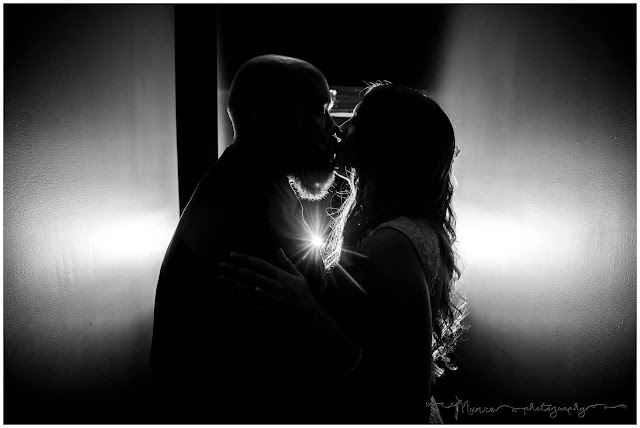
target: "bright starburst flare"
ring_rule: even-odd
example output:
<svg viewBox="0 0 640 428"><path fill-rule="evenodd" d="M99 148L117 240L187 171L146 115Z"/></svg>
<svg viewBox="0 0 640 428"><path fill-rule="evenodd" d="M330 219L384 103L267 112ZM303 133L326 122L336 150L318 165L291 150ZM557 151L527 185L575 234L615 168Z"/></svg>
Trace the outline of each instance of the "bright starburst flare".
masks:
<svg viewBox="0 0 640 428"><path fill-rule="evenodd" d="M343 248L343 235L346 222L355 205L357 190L357 181L355 168L344 169L346 174L334 173L345 181L345 187L337 193L340 200L339 208L328 208L326 213L331 219L331 223L327 225L327 219L318 212L314 218L309 218L308 224L304 211L304 206L300 200L302 214L301 223L304 229L302 233L304 245L294 256L304 252L302 259L310 263L312 258L320 257L327 273L336 267L348 281L366 295L366 291L340 263L342 252L361 257L366 257L360 253ZM290 178L290 185L299 198L301 196L295 189L295 185Z"/></svg>
<svg viewBox="0 0 640 428"><path fill-rule="evenodd" d="M312 246L319 249L320 248L324 245L324 241L323 240L320 236L314 235L312 235L311 240L311 242Z"/></svg>
<svg viewBox="0 0 640 428"><path fill-rule="evenodd" d="M315 217L310 219L310 225L306 220L304 212L304 206L301 202L301 222L304 229L302 241L304 242L304 247L300 250L305 252L301 259L308 259L311 254L315 257L321 256L322 249L325 244L324 235L325 237L328 226L324 220L316 213Z"/></svg>

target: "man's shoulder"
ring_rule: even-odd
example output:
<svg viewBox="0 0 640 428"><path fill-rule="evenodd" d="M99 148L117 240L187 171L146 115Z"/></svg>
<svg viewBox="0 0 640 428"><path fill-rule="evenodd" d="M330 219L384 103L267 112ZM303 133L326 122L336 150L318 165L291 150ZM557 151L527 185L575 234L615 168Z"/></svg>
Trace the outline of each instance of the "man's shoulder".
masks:
<svg viewBox="0 0 640 428"><path fill-rule="evenodd" d="M246 246L250 241L263 238L270 232L267 224L271 216L272 201L274 197L273 186L261 176L259 170L251 166L251 161L245 161L242 150L230 145L221 157L209 170L201 180L181 216L176 234L186 247L197 254L201 253L210 254L221 246L231 245Z"/></svg>
<svg viewBox="0 0 640 428"><path fill-rule="evenodd" d="M246 150L233 144L225 149L222 155L205 173L196 187L189 203L198 205L200 210L203 206L213 206L217 209L223 205L228 210L244 202L249 203L252 198L248 197L253 187L261 181L251 158L246 154ZM225 204L226 199L230 204ZM186 214L189 207L187 205Z"/></svg>

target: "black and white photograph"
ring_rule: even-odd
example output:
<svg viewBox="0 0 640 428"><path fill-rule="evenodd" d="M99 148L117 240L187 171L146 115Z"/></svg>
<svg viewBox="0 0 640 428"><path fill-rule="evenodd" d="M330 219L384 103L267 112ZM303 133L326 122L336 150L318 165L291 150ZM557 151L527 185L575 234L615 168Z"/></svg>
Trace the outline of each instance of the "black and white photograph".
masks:
<svg viewBox="0 0 640 428"><path fill-rule="evenodd" d="M158 425L637 424L637 3L3 3L3 425L133 424Z"/></svg>

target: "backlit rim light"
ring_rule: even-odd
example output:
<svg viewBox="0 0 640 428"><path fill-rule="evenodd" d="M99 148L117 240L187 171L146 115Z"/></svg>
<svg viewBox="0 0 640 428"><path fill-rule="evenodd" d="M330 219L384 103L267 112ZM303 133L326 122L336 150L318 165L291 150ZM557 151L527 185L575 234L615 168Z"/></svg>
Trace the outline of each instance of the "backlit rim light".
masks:
<svg viewBox="0 0 640 428"><path fill-rule="evenodd" d="M340 207L336 211L326 213L334 220L331 226L331 230L324 244L321 248L321 254L326 270L328 271L337 266L340 260L342 249L344 228L349 215L355 205L357 190L356 173L354 168L345 169L345 175L335 173L346 181L347 188L337 193L341 199Z"/></svg>

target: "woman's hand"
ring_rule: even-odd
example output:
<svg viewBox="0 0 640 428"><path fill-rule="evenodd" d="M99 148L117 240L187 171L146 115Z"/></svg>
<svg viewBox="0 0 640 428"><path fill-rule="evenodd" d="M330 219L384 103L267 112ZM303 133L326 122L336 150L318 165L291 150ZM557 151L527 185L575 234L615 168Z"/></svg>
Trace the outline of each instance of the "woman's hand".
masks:
<svg viewBox="0 0 640 428"><path fill-rule="evenodd" d="M308 333L305 337L315 344L315 353L324 363L328 374L338 375L352 368L361 357L361 349L352 343L350 339L338 324L321 306L313 296L304 277L282 251L278 251L276 266L262 259L242 254L232 253L230 263L221 263L222 281L231 288L231 293L242 303L250 306L257 310L264 311L291 323L305 323L308 327Z"/></svg>
<svg viewBox="0 0 640 428"><path fill-rule="evenodd" d="M313 296L304 277L280 248L277 255L277 266L262 259L239 253L231 253L230 262L222 262L220 266L222 275L220 279L231 288L231 294L242 302L255 308L295 322L304 321L311 321L320 306Z"/></svg>

